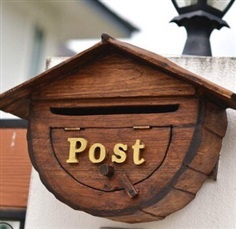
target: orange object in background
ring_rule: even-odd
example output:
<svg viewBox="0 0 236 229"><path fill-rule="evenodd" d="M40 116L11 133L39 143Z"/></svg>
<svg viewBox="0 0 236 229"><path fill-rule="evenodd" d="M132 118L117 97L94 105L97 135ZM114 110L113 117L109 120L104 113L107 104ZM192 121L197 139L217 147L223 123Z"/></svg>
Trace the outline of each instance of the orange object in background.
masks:
<svg viewBox="0 0 236 229"><path fill-rule="evenodd" d="M26 208L27 205L29 186L31 170L31 163L28 154L26 135L26 128L20 128L10 127L4 128L0 127L0 208ZM2 124L5 120L1 120Z"/></svg>

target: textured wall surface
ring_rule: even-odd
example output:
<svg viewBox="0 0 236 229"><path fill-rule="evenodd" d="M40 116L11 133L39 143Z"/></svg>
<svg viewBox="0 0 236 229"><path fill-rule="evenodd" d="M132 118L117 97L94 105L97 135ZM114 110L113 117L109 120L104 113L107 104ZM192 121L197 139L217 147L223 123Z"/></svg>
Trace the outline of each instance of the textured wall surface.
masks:
<svg viewBox="0 0 236 229"><path fill-rule="evenodd" d="M36 171L32 171L28 208L25 228L28 229L66 229L98 229L102 227L131 228L144 229L219 229L236 229L236 181L235 177L236 173L236 110L227 109L228 119L228 128L223 143L219 164L217 181L207 180L202 187L193 201L181 210L169 216L165 220L150 223L134 224L130 225L111 221L106 219L91 216L85 213L74 210L57 200L43 185L40 180ZM236 58L184 57L177 57L169 59L185 68L199 75L232 91L236 92ZM64 60L59 58L53 58L48 66L52 66Z"/></svg>

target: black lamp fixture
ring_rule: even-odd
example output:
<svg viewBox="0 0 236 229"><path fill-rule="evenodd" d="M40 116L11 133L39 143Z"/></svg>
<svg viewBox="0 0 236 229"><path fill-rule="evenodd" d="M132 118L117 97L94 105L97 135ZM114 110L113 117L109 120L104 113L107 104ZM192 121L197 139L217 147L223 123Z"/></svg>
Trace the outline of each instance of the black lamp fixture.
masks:
<svg viewBox="0 0 236 229"><path fill-rule="evenodd" d="M226 21L222 20L222 18L233 4L235 0L171 0L179 14L179 15L171 20L171 22L175 22L178 26L185 26L187 33L187 40L183 52L184 55L210 56L212 55L211 51L210 40L209 40L211 33L214 29L220 29L225 26L229 27Z"/></svg>

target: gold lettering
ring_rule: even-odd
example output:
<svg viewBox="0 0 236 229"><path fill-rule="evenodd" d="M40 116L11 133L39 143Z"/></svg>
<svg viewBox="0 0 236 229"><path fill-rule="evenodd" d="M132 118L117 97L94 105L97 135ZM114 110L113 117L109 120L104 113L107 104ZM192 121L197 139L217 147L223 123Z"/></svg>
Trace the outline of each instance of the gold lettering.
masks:
<svg viewBox="0 0 236 229"><path fill-rule="evenodd" d="M86 149L87 145L87 140L83 138L69 138L67 139L70 143L69 158L65 161L68 163L79 163L79 161L76 157L76 154L79 153L83 152ZM79 144L79 148L78 146Z"/></svg>
<svg viewBox="0 0 236 229"><path fill-rule="evenodd" d="M144 163L145 161L145 159L141 158L140 160L140 150L145 148L145 145L140 143L142 142L138 139L137 139L134 145L132 146L133 150L133 161L135 165L140 165Z"/></svg>
<svg viewBox="0 0 236 229"><path fill-rule="evenodd" d="M70 145L69 152L69 156L67 160L65 161L68 163L79 163L79 161L77 153L81 153L85 151L88 145L88 141L86 139L82 138L68 138L67 140L69 141ZM93 163L100 163L104 161L106 159L107 155L106 149L104 145L100 143L94 143L89 149L89 156L88 154L89 160ZM113 149L113 155L111 155L111 162L119 163L120 164L125 162L127 158L127 154L128 146L127 144L120 143L116 143ZM141 141L140 139L137 139L132 147L133 151L133 161L135 165L140 165L144 163L145 159L141 157L141 150L145 148L145 146Z"/></svg>
<svg viewBox="0 0 236 229"><path fill-rule="evenodd" d="M124 144L120 143L117 143L114 147L114 149L113 150L115 155L112 155L112 162L121 163L122 163L126 160L127 156L125 152L126 151L127 151L128 146Z"/></svg>
<svg viewBox="0 0 236 229"><path fill-rule="evenodd" d="M104 160L106 156L106 151L105 146L100 143L96 143L94 144L93 144L89 150L89 158L92 163L101 163L103 160L104 162ZM95 156L97 150L99 150L99 156L97 159Z"/></svg>

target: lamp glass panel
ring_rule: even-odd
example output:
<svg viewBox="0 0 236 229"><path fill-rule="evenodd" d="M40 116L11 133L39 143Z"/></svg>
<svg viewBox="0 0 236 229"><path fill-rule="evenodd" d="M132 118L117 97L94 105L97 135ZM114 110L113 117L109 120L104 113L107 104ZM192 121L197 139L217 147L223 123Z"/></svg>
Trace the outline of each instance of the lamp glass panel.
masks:
<svg viewBox="0 0 236 229"><path fill-rule="evenodd" d="M217 9L221 11L224 11L225 9L231 1L232 0L207 0L207 4L212 7Z"/></svg>
<svg viewBox="0 0 236 229"><path fill-rule="evenodd" d="M176 0L176 2L179 8L185 7L197 4L198 0Z"/></svg>

